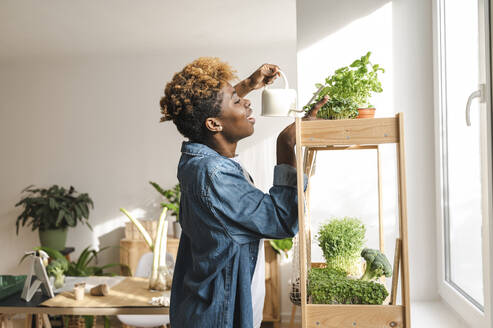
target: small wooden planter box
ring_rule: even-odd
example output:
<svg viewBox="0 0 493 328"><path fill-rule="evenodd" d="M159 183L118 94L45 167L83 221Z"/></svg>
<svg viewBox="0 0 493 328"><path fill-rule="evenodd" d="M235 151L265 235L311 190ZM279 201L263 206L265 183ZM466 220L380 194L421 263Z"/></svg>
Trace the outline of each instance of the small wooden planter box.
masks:
<svg viewBox="0 0 493 328"><path fill-rule="evenodd" d="M129 239L121 239L120 242L120 263L123 264L128 265L133 275L134 274L141 256L151 251L149 247L146 242L142 239L133 240ZM175 262L179 243L179 239L168 237L167 242L167 252L173 255Z"/></svg>
<svg viewBox="0 0 493 328"><path fill-rule="evenodd" d="M142 235L134 223L128 221L125 225L125 239L132 240L144 240L143 236ZM140 219L138 220L149 234L152 240L155 240L157 232L157 228L158 222L157 220L144 220Z"/></svg>
<svg viewBox="0 0 493 328"><path fill-rule="evenodd" d="M379 328L410 328L409 268L408 259L407 213L403 121L403 114L399 113L394 118L381 118L342 120L321 120L303 121L299 118L296 119L296 139L299 233L300 284L302 316L302 328L331 328L350 327ZM307 269L312 266L311 257L311 244L310 221L310 205L309 200L310 182L306 191L303 190L303 173L307 174L310 179L317 152L329 150L342 150L375 149L377 153L379 214L379 228L380 250L383 251L383 226L381 192L380 158L379 145L391 143L396 144L397 165L398 171L399 237L396 243L396 252L397 256L394 260L394 273L392 279L392 288L390 300L390 305L341 305L307 304ZM396 299L399 270L401 266L401 283L402 305L396 305Z"/></svg>

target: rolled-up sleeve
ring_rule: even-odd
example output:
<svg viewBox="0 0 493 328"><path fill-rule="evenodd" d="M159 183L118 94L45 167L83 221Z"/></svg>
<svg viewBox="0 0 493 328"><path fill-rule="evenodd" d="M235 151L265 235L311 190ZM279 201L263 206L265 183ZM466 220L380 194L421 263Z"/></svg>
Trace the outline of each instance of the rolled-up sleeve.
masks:
<svg viewBox="0 0 493 328"><path fill-rule="evenodd" d="M285 186L297 188L297 169L287 164L281 164L275 166L274 171L274 179L273 186ZM304 173L304 190L306 189L307 183L307 177Z"/></svg>
<svg viewBox="0 0 493 328"><path fill-rule="evenodd" d="M235 168L214 171L210 178L207 195L209 207L228 235L238 243L242 243L261 238L281 239L294 236L298 230L297 173L296 169L290 165L281 164L274 167L274 182L268 193L263 192L252 185L247 181L242 172ZM307 179L305 174L304 179L304 189L306 189Z"/></svg>

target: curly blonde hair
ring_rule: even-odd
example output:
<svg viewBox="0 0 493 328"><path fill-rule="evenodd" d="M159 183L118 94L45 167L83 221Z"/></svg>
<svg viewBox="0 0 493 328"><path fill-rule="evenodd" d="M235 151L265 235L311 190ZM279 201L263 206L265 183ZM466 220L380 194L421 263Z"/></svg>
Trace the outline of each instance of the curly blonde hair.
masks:
<svg viewBox="0 0 493 328"><path fill-rule="evenodd" d="M236 78L235 72L228 63L222 62L216 57L201 57L184 67L182 71L175 73L171 82L167 83L164 94L160 101L161 113L161 122L172 120L177 127L180 133L192 141L204 141L209 135L204 123L208 117L216 117L220 114L222 95L220 92L221 88L228 82Z"/></svg>

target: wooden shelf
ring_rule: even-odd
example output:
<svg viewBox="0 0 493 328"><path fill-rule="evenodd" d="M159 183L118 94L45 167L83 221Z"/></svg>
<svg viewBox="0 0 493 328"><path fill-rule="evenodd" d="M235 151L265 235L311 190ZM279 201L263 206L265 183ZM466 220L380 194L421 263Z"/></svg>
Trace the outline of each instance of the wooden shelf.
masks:
<svg viewBox="0 0 493 328"><path fill-rule="evenodd" d="M397 117L395 118L382 118L362 119L340 120L324 120L300 121L301 127L301 142L302 146L311 147L354 145L375 145L389 143L399 143L399 122Z"/></svg>
<svg viewBox="0 0 493 328"><path fill-rule="evenodd" d="M403 116L400 112L395 117L384 118L342 120L323 120L303 121L299 118L296 119L296 143L298 196L300 280L302 319L302 328L337 327L359 327L374 328L393 327L410 328L409 266L408 257L406 181L405 175L404 130ZM344 150L375 149L377 156L379 212L379 232L380 250L383 251L383 224L381 194L381 178L379 145L392 143L396 146L399 216L399 236L396 242L396 248L401 256L394 263L394 271L391 295L392 305L339 305L307 304L307 270L312 265L311 258L310 205L310 181L316 156L316 152L328 150ZM401 283L402 305L395 305L395 298L397 290L397 281L400 267ZM304 172L308 177L309 181L307 191L303 190L303 176Z"/></svg>

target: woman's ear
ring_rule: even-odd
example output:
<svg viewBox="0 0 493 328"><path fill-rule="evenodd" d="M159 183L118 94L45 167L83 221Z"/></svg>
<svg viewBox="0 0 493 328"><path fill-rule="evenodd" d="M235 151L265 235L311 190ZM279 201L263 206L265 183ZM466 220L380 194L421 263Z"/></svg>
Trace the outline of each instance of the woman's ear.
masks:
<svg viewBox="0 0 493 328"><path fill-rule="evenodd" d="M207 118L205 122L205 124L208 130L212 132L219 132L223 130L223 128L221 122L216 118Z"/></svg>

